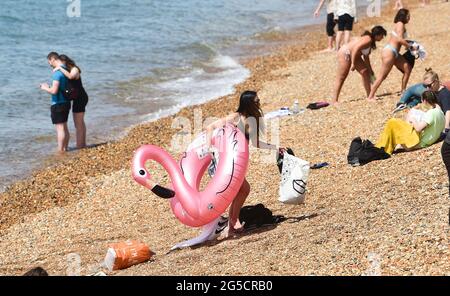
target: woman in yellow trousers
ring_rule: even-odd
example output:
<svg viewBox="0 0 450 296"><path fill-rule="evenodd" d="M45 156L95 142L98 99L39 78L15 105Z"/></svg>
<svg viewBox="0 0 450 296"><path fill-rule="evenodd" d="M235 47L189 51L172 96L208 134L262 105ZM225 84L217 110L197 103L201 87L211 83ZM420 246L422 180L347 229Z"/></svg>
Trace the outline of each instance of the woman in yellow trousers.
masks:
<svg viewBox="0 0 450 296"><path fill-rule="evenodd" d="M425 112L412 109L405 120L395 118L389 119L375 146L384 149L386 153L391 155L398 146L408 150L418 149L427 147L435 143L439 138L445 127L445 117L438 103L436 95L431 91L425 91L422 96L422 101L425 108L429 110Z"/></svg>

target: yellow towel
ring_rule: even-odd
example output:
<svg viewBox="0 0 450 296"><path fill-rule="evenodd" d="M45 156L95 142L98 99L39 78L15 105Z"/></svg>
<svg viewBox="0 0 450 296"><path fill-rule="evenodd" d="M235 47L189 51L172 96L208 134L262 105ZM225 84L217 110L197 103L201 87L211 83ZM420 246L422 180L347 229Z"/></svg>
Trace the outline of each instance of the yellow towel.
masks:
<svg viewBox="0 0 450 296"><path fill-rule="evenodd" d="M403 145L410 149L420 143L420 134L416 131L412 125L405 121L397 118L390 118L387 122L384 130L375 146L379 148L384 148L385 152L391 155L398 144Z"/></svg>

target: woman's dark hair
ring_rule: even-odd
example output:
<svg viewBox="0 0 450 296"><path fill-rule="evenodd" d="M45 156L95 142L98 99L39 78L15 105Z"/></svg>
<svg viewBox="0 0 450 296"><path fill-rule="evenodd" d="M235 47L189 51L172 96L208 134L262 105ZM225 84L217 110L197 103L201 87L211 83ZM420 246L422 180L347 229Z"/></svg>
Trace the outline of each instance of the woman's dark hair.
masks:
<svg viewBox="0 0 450 296"><path fill-rule="evenodd" d="M67 56L68 55L61 54L59 57L59 58L67 67L70 72L74 67L78 68L78 69L81 75L81 70L72 59Z"/></svg>
<svg viewBox="0 0 450 296"><path fill-rule="evenodd" d="M257 127L256 129L259 137L259 132L264 132L264 124L260 124L260 119L263 118L263 112L260 107L259 102L256 101L257 97L257 93L254 91L249 91L247 90L242 93L240 97L239 108L235 111L247 118L255 118Z"/></svg>
<svg viewBox="0 0 450 296"><path fill-rule="evenodd" d="M371 47L372 49L376 49L376 42L375 37L380 35L385 36L387 35L387 31L381 26L376 26L372 28L371 32L370 32L366 30L362 35L363 36L370 36L372 40Z"/></svg>
<svg viewBox="0 0 450 296"><path fill-rule="evenodd" d="M408 9L401 8L397 13L394 19L394 23L401 22L404 24L406 24L408 22L407 18L410 13Z"/></svg>
<svg viewBox="0 0 450 296"><path fill-rule="evenodd" d="M429 104L435 106L437 103L438 105L438 100L436 96L435 92L428 90L427 90L423 92L422 97L422 101L426 101Z"/></svg>

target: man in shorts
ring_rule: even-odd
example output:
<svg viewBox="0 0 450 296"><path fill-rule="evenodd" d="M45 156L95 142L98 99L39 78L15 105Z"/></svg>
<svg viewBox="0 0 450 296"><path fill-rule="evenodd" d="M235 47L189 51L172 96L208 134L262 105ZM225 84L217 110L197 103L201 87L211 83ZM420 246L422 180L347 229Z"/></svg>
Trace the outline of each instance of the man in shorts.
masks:
<svg viewBox="0 0 450 296"><path fill-rule="evenodd" d="M326 5L327 13L327 18L326 31L328 38L328 48L323 51L328 52L334 51L334 46L335 40L336 38L334 29L337 23L337 15L335 18L335 1L337 0L321 0L317 8L314 13L314 17L319 17L321 8L322 8L323 4L327 1L327 7Z"/></svg>
<svg viewBox="0 0 450 296"><path fill-rule="evenodd" d="M68 81L61 71L58 70L53 73L52 78L52 85L50 86L46 83L40 84L40 89L45 91L51 95L51 119L56 128L58 148L58 152L63 152L67 151L70 136L67 124L68 117L71 106L70 102L64 97L63 92L67 85ZM52 52L48 54L47 59L49 64L53 69L59 66L65 67L56 52Z"/></svg>
<svg viewBox="0 0 450 296"><path fill-rule="evenodd" d="M356 14L356 0L336 0L336 13L338 20L338 32L336 38L336 52L342 45L342 40L344 45L350 42L351 32L353 28L353 23L355 22Z"/></svg>

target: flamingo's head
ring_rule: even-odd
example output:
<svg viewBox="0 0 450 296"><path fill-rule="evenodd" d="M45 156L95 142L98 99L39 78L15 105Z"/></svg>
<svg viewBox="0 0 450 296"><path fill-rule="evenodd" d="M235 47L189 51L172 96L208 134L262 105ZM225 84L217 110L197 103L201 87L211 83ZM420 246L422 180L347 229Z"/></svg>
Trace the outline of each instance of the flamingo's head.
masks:
<svg viewBox="0 0 450 296"><path fill-rule="evenodd" d="M135 181L143 186L147 188L160 197L166 199L174 198L175 194L173 190L165 188L160 186L152 180L151 176L145 166L146 161L151 159L158 152L156 146L149 145L145 145L137 149L133 158L132 163L132 175Z"/></svg>
<svg viewBox="0 0 450 296"><path fill-rule="evenodd" d="M148 189L152 190L155 185L151 178L151 176L145 166L146 160L150 159L149 155L149 146L145 145L136 150L132 162L132 175L135 181Z"/></svg>

